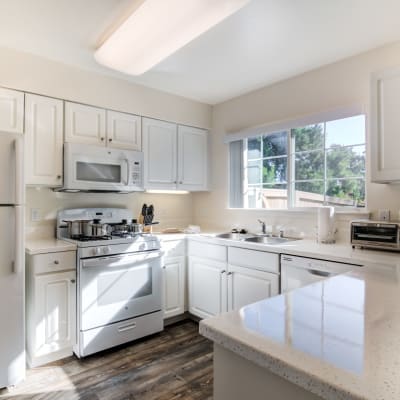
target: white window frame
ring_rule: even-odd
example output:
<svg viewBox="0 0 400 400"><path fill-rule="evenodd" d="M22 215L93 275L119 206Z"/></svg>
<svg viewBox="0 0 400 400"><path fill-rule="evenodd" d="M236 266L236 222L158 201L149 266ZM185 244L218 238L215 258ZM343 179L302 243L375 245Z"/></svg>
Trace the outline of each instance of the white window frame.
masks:
<svg viewBox="0 0 400 400"><path fill-rule="evenodd" d="M326 165L326 157L328 149L326 147L326 122L363 115L365 119L365 143L340 146L342 148L360 146L364 145L367 150L367 131L366 127L367 117L363 107L359 106L352 106L294 119L286 122L280 122L257 127L225 135L225 143L242 140L243 146L242 172L241 173L243 189L249 186L247 186L247 174L245 170L247 167L247 139L265 136L271 134L285 132L287 136L287 208L277 208L273 209L263 208L248 208L247 200L243 190L243 203L242 207L237 209L256 210L270 210L283 211L287 210L298 211L310 211L319 207L297 207L294 205L295 197L295 183L300 181L295 181L294 176L295 152L292 148L293 142L291 135L293 129L316 124L324 124L324 146L323 148L325 160L324 167L324 201L323 205L325 205L327 179L326 174L327 170ZM366 171L364 177L353 177L350 179L364 179L365 185L365 207L343 206L335 206L335 210L339 212L357 213L366 212L367 208L367 174ZM229 204L228 208L235 208ZM232 165L229 172L232 174Z"/></svg>

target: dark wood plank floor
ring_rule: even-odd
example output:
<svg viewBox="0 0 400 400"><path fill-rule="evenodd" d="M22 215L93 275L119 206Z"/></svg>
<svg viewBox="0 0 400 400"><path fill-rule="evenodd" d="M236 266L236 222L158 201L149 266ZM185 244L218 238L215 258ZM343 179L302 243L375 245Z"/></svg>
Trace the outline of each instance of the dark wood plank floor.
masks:
<svg viewBox="0 0 400 400"><path fill-rule="evenodd" d="M0 399L25 400L29 399L40 400L128 400L212 400L212 343L198 334L198 324L188 320L167 327L163 332L121 347L94 355L81 360L72 357L27 371L27 380L12 390L0 390Z"/></svg>

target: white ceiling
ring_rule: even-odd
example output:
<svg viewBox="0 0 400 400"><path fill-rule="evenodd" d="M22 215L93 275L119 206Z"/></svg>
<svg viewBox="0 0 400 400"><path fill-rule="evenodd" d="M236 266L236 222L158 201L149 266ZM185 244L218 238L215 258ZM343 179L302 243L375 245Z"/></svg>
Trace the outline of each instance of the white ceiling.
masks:
<svg viewBox="0 0 400 400"><path fill-rule="evenodd" d="M110 74L147 86L211 104L215 104L250 91L362 52L400 39L400 0L253 0L237 13L204 34L142 76L132 77L108 70L96 64L93 55L94 50L107 33L127 16L138 0L0 0L0 46L12 48L83 68Z"/></svg>

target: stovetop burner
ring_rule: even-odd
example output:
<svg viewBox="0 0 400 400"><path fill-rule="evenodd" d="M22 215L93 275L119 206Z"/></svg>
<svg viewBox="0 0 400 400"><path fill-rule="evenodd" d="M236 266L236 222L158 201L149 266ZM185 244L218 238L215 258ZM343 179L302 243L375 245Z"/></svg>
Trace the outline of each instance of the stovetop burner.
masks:
<svg viewBox="0 0 400 400"><path fill-rule="evenodd" d="M98 241L108 240L112 240L112 236L110 235L95 237L91 236L77 235L73 235L72 234L71 239L83 242Z"/></svg>

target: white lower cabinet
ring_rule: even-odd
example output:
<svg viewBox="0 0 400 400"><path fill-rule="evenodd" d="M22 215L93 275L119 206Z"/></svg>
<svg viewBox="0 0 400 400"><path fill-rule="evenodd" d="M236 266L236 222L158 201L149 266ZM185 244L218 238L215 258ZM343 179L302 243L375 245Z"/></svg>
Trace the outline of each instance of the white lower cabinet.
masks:
<svg viewBox="0 0 400 400"><path fill-rule="evenodd" d="M186 310L186 293L187 289L186 284L186 241L183 237L182 239L162 239L161 241L162 251L164 252L163 267L163 313L164 319L166 319L184 314Z"/></svg>
<svg viewBox="0 0 400 400"><path fill-rule="evenodd" d="M164 298L164 319L183 314L185 311L185 257L180 256L178 257L169 257L165 258L163 268Z"/></svg>
<svg viewBox="0 0 400 400"><path fill-rule="evenodd" d="M27 359L30 367L34 367L62 358L72 355L72 347L75 340L76 312L76 264L75 251L42 254L27 256L26 293L26 317Z"/></svg>
<svg viewBox="0 0 400 400"><path fill-rule="evenodd" d="M202 318L213 316L226 311L236 310L244 306L279 294L279 255L266 252L217 245L190 241L188 262L189 268L189 313Z"/></svg>
<svg viewBox="0 0 400 400"><path fill-rule="evenodd" d="M227 277L228 279L228 311L236 310L244 306L279 294L279 275L271 273L243 267L231 265L229 265Z"/></svg>
<svg viewBox="0 0 400 400"><path fill-rule="evenodd" d="M205 258L201 258L193 256L189 256L189 312L201 318L211 317L220 313L226 311L226 263Z"/></svg>

